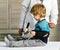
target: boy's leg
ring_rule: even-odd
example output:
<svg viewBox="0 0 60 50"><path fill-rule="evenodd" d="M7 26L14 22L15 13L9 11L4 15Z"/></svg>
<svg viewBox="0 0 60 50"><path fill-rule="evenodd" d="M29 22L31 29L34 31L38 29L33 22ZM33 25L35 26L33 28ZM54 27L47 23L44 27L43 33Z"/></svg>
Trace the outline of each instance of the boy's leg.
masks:
<svg viewBox="0 0 60 50"><path fill-rule="evenodd" d="M11 43L11 47L24 47L24 45L23 40L19 40L21 41L11 41L12 45Z"/></svg>
<svg viewBox="0 0 60 50"><path fill-rule="evenodd" d="M10 47L8 46L12 47L14 46L15 47L28 47L41 46L45 46L46 44L40 40L26 40L14 41L9 40L6 36L5 39L5 41L7 46Z"/></svg>
<svg viewBox="0 0 60 50"><path fill-rule="evenodd" d="M25 47L29 47L40 46L45 46L46 44L40 40L26 40L25 39L24 44Z"/></svg>
<svg viewBox="0 0 60 50"><path fill-rule="evenodd" d="M11 35L7 35L8 39L11 41L15 41L15 40Z"/></svg>
<svg viewBox="0 0 60 50"><path fill-rule="evenodd" d="M5 35L4 39L7 47L10 47L11 43L11 42Z"/></svg>
<svg viewBox="0 0 60 50"><path fill-rule="evenodd" d="M23 41L24 40L16 41L10 41L6 36L4 39L7 47L23 47L24 46Z"/></svg>

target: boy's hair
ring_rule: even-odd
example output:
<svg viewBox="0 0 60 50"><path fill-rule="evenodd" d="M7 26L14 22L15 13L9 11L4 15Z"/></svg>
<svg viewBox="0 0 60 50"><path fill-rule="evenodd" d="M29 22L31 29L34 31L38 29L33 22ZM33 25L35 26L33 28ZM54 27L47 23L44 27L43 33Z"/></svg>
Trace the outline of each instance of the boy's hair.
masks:
<svg viewBox="0 0 60 50"><path fill-rule="evenodd" d="M30 12L35 16L39 14L41 18L46 16L46 9L44 5L42 4L35 4L31 9L31 11Z"/></svg>

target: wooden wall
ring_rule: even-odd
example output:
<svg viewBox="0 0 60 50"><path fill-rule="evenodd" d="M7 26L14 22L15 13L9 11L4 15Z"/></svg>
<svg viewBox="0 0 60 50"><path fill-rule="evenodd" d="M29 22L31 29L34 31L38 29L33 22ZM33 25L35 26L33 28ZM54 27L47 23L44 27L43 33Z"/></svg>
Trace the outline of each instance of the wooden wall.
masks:
<svg viewBox="0 0 60 50"><path fill-rule="evenodd" d="M10 31L14 30L17 30L19 26L18 24L19 22L19 18L20 10L21 0L0 0L0 33L12 32ZM15 31L13 31L13 32L14 32Z"/></svg>

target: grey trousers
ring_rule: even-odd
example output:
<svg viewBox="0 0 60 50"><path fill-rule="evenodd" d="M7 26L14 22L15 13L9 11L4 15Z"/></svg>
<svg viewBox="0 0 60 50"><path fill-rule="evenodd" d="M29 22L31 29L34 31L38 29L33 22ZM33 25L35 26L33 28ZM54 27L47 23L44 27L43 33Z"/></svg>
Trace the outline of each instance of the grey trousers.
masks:
<svg viewBox="0 0 60 50"><path fill-rule="evenodd" d="M45 43L39 39L30 39L22 40L22 39L18 41L10 35L9 35L4 38L5 42L8 47L30 47L41 46L45 46L47 44Z"/></svg>
<svg viewBox="0 0 60 50"><path fill-rule="evenodd" d="M22 40L18 41L10 41L11 43L10 42L10 47L30 47L41 46L45 46L46 44L40 40Z"/></svg>

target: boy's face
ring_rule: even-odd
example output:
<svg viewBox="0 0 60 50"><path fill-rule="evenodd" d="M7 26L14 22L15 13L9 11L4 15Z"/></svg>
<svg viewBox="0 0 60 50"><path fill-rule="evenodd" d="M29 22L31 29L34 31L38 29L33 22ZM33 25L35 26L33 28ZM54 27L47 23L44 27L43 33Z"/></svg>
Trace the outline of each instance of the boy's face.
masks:
<svg viewBox="0 0 60 50"><path fill-rule="evenodd" d="M33 17L38 21L40 20L40 15L36 15L36 16Z"/></svg>

